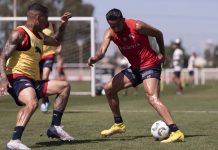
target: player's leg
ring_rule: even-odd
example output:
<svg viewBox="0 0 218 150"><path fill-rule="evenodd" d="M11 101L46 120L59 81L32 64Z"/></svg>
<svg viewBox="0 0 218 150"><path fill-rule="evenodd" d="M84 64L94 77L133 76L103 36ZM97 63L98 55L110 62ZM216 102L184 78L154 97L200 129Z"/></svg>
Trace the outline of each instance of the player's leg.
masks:
<svg viewBox="0 0 218 150"><path fill-rule="evenodd" d="M46 96L42 98L42 102L40 108L41 111L43 112L47 112L48 110L49 104L49 100L48 96ZM48 80L49 79L49 75L51 71L52 70L48 67L43 67L42 76L42 80Z"/></svg>
<svg viewBox="0 0 218 150"><path fill-rule="evenodd" d="M52 70L54 62L54 58L48 58L46 59L42 59L39 64L40 68L41 78L43 80L48 80L49 78L49 76ZM42 98L42 102L40 108L41 111L43 112L47 112L48 110L49 104L49 100L47 96L46 96Z"/></svg>
<svg viewBox="0 0 218 150"><path fill-rule="evenodd" d="M160 98L159 89L160 91L160 83L159 79L153 78L148 78L143 81L143 84L146 96L149 101L149 102L155 109L163 118L166 123L166 124L170 125L168 124L172 124L174 123L171 115L169 111L165 105L163 103Z"/></svg>
<svg viewBox="0 0 218 150"><path fill-rule="evenodd" d="M48 81L47 89L46 94L49 95L57 95L55 100L54 103L54 107L52 119L51 125L47 132L48 137L57 138L64 141L70 141L75 139L66 132L64 131L62 125L61 127L61 122L63 114L67 104L70 92L70 86L68 82L66 81L50 80L52 81Z"/></svg>
<svg viewBox="0 0 218 150"><path fill-rule="evenodd" d="M118 93L119 91L125 88L131 87L132 85L132 84L128 78L121 72L115 76L107 83L105 84L104 88L107 99L112 112L114 117L114 121L115 123L110 129L104 130L101 133L102 136L107 137L117 133L121 133L125 132L126 129L124 124L123 121L120 111Z"/></svg>
<svg viewBox="0 0 218 150"><path fill-rule="evenodd" d="M11 141L7 144L7 148L10 149L18 149L29 150L31 149L21 143L21 138L24 130L33 113L34 113L38 105L38 100L35 91L32 87L28 87L19 92L18 100L18 103L22 104L23 106L19 111L17 115L17 119L13 134Z"/></svg>
<svg viewBox="0 0 218 150"><path fill-rule="evenodd" d="M190 86L193 86L194 84L194 71L192 70L190 71L189 72L189 82Z"/></svg>
<svg viewBox="0 0 218 150"><path fill-rule="evenodd" d="M178 128L174 122L172 117L168 109L163 103L160 98L160 80L156 78L147 78L149 79L145 79L143 82L145 93L149 101L149 102L153 107L160 115L164 120L169 127L170 129L171 134L169 138L161 142L166 143L177 141L182 141L184 140L184 136L183 134Z"/></svg>
<svg viewBox="0 0 218 150"><path fill-rule="evenodd" d="M177 93L176 91L177 95L181 95L183 93L183 89L181 79L181 71L177 71L175 72L174 73L173 79L176 85L177 90L176 88Z"/></svg>

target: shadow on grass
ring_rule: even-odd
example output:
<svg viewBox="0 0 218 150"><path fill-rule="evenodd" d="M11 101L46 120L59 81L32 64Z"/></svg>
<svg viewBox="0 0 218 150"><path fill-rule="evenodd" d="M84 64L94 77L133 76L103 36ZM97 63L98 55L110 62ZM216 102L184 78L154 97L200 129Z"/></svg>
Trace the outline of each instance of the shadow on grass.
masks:
<svg viewBox="0 0 218 150"><path fill-rule="evenodd" d="M185 133L185 138L192 138L197 137L201 137L210 136L208 135L203 135L199 134L191 135L186 135Z"/></svg>
<svg viewBox="0 0 218 150"><path fill-rule="evenodd" d="M34 144L34 145L30 147L32 148L38 148L49 147L65 145L71 145L84 144L95 143L111 141L128 141L143 138L150 137L152 136L127 136L123 137L109 138L90 139L76 140L72 141L68 142L70 141L52 141L38 142Z"/></svg>
<svg viewBox="0 0 218 150"><path fill-rule="evenodd" d="M77 110L73 111L68 110L63 113L65 114L78 113L98 113L102 111L87 111L89 110L85 111L75 111ZM48 111L48 112L42 114L49 115L53 113L52 111Z"/></svg>

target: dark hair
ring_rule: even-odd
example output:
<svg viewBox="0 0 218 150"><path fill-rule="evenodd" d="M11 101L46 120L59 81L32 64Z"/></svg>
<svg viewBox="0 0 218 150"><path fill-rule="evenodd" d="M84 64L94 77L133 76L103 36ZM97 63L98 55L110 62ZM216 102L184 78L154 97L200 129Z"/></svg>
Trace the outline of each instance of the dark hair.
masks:
<svg viewBox="0 0 218 150"><path fill-rule="evenodd" d="M44 6L39 3L32 3L34 4L30 4L28 7L28 11L32 10L39 11L46 14L48 13L48 11L47 7Z"/></svg>
<svg viewBox="0 0 218 150"><path fill-rule="evenodd" d="M108 12L106 15L106 19L108 20L112 20L123 19L123 17L122 12L118 9L114 8L109 11Z"/></svg>

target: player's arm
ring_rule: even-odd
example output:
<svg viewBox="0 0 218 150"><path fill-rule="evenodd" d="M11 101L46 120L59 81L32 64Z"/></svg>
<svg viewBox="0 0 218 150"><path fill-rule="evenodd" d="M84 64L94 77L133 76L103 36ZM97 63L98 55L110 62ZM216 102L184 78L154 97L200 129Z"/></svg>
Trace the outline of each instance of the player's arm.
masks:
<svg viewBox="0 0 218 150"><path fill-rule="evenodd" d="M50 37L51 36L46 36L44 33L44 45L55 46L59 46L63 36L65 29L69 19L73 16L72 15L70 12L65 12L63 16L61 16L61 22L59 27L57 31L54 36Z"/></svg>
<svg viewBox="0 0 218 150"><path fill-rule="evenodd" d="M89 66L93 66L93 64L94 64L100 60L104 57L106 52L111 40L111 37L112 33L110 29L109 28L105 31L104 35L103 40L100 47L97 51L94 57L90 57L88 60L88 64Z"/></svg>
<svg viewBox="0 0 218 150"><path fill-rule="evenodd" d="M5 95L3 94L7 91L8 87L11 87L10 83L8 81L5 71L6 66L6 62L7 60L16 49L19 44L22 43L23 39L23 34L18 31L13 31L9 37L4 47L0 52L0 96Z"/></svg>
<svg viewBox="0 0 218 150"><path fill-rule="evenodd" d="M138 33L149 36L155 37L160 50L160 53L163 55L158 57L161 59L164 59L165 58L165 54L164 41L163 35L161 31L141 21L137 21L136 25L136 29Z"/></svg>

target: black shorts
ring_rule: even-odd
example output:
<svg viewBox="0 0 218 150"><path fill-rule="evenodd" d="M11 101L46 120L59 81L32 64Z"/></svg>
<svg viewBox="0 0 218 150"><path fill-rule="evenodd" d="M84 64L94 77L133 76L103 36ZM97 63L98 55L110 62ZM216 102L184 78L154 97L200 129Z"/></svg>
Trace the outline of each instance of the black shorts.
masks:
<svg viewBox="0 0 218 150"><path fill-rule="evenodd" d="M130 67L123 70L122 69L122 73L132 82L133 87L135 87L143 82L143 80L150 78L155 78L159 80L160 80L161 72L161 65L157 65L157 66L147 68L140 70L134 70Z"/></svg>
<svg viewBox="0 0 218 150"><path fill-rule="evenodd" d="M192 70L190 71L189 72L189 76L194 76L194 71Z"/></svg>
<svg viewBox="0 0 218 150"><path fill-rule="evenodd" d="M179 78L180 78L181 74L181 71L174 71L174 75Z"/></svg>
<svg viewBox="0 0 218 150"><path fill-rule="evenodd" d="M39 64L40 70L41 74L43 70L43 68L48 68L52 71L53 66L54 62L54 58L50 58L48 59L44 59L40 60Z"/></svg>
<svg viewBox="0 0 218 150"><path fill-rule="evenodd" d="M21 77L17 77L9 81L12 87L8 89L8 93L13 97L17 105L22 106L22 105L18 100L19 93L24 89L30 87L34 88L38 99L39 99L45 96L46 94L48 82L48 80L38 80L36 81L31 79L24 76L19 76Z"/></svg>

